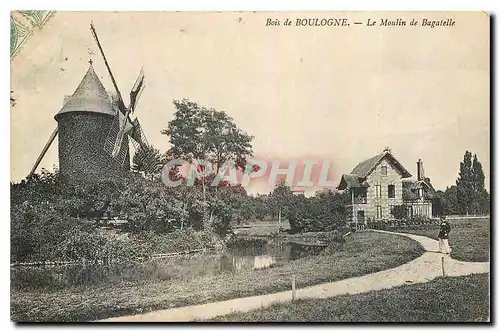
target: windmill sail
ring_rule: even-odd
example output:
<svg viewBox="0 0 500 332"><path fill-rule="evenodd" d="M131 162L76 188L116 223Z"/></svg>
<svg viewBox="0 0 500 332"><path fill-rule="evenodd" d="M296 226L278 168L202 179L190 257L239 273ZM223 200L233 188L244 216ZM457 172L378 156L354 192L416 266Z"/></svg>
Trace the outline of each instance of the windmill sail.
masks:
<svg viewBox="0 0 500 332"><path fill-rule="evenodd" d="M104 150L111 155L113 159L122 165L128 154L128 137L131 136L136 143L140 146L148 144L138 122L132 123L130 119L130 114L134 112L139 98L145 86L144 72L142 68L130 93L130 104L128 108L124 105L122 97L115 80L93 25L91 22L91 31L100 51L113 84L116 91L117 100L116 101L117 111L113 121L104 145ZM127 139L127 144L122 143Z"/></svg>
<svg viewBox="0 0 500 332"><path fill-rule="evenodd" d="M92 34L97 44L104 61L109 74L118 97L118 103L119 109L122 113L126 114L126 108L123 102L123 100L114 77L101 45L94 27L92 22L90 26Z"/></svg>
<svg viewBox="0 0 500 332"><path fill-rule="evenodd" d="M123 140L123 138L125 134L126 129L128 120L127 117L120 113L119 112L117 117L119 121L119 123L118 127L119 127L117 136L115 141L114 144L113 150L111 154L113 158L116 158L118 154L120 151Z"/></svg>
<svg viewBox="0 0 500 332"><path fill-rule="evenodd" d="M127 148L123 146L123 142L125 135L127 135L132 131L133 127L131 123L121 112L117 111L112 123L103 147L104 151L110 155L116 160L118 164L123 165L124 161L126 157Z"/></svg>
<svg viewBox="0 0 500 332"><path fill-rule="evenodd" d="M135 109L139 98L145 86L144 73L143 69L142 68L137 79L130 93L130 106L129 108L132 113Z"/></svg>
<svg viewBox="0 0 500 332"><path fill-rule="evenodd" d="M131 138L137 143L140 145L148 145L148 143L141 126L138 119L136 117L132 122L132 130L130 133Z"/></svg>

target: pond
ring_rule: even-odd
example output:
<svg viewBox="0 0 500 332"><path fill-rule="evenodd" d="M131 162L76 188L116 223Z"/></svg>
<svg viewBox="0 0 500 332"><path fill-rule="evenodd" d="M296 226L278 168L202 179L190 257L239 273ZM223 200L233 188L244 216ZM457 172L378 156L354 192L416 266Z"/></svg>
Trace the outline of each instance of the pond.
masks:
<svg viewBox="0 0 500 332"><path fill-rule="evenodd" d="M36 267L17 267L11 268L11 287L16 289L31 288L53 288L58 289L76 286L82 286L99 285L111 283L149 281L162 281L176 279L188 279L199 276L211 276L223 273L244 273L252 270L270 268L283 265L292 260L318 254L325 248L321 246L309 245L290 242L284 243L270 243L259 241L251 241L249 242L241 242L222 252L209 251L209 252L152 260L145 262L122 262L110 264L90 265L76 265Z"/></svg>
<svg viewBox="0 0 500 332"><path fill-rule="evenodd" d="M293 242L285 243L269 243L262 245L255 244L251 246L239 246L235 248L229 248L220 258L220 270L227 271L234 271L259 269L283 265L289 261L308 256L319 254L324 248L323 246L301 244Z"/></svg>

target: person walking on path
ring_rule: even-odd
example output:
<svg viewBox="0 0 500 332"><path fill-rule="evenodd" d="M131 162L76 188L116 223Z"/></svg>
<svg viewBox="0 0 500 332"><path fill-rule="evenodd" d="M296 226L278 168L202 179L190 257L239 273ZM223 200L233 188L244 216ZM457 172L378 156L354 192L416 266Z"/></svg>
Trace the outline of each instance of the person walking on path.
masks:
<svg viewBox="0 0 500 332"><path fill-rule="evenodd" d="M451 249L448 242L449 236L450 230L451 232L451 227L445 216L442 216L441 219L440 227L440 231L438 235L439 243L439 252L447 254L450 254L451 250Z"/></svg>

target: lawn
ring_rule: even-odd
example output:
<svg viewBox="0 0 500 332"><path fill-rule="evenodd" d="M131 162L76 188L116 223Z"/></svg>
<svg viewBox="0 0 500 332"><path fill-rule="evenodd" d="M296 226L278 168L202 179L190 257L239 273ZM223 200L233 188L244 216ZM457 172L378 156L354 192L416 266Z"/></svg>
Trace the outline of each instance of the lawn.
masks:
<svg viewBox="0 0 500 332"><path fill-rule="evenodd" d="M281 291L290 289L291 275L295 273L297 287L301 287L358 276L394 267L414 259L423 253L423 249L417 242L404 237L372 232L353 233L339 250L333 251L326 249L322 255L301 258L282 266L248 272L207 275L153 282L140 282L116 283L103 286L77 287L56 291L29 291L11 290L11 320L16 321L89 321L124 315L137 314L155 310L217 301Z"/></svg>
<svg viewBox="0 0 500 332"><path fill-rule="evenodd" d="M339 296L327 299L315 299L299 300L293 303L277 303L267 308L244 313L235 313L215 318L210 321L225 322L485 322L489 321L489 278L488 274L459 277L439 278L427 283L401 286L386 290L374 291L363 294Z"/></svg>
<svg viewBox="0 0 500 332"><path fill-rule="evenodd" d="M452 249L451 257L458 260L484 262L489 261L490 247L490 218L474 219L449 220L451 227L449 242ZM391 231L403 232L426 236L437 240L437 236L439 232L439 226L425 226L432 228L422 229L396 229Z"/></svg>

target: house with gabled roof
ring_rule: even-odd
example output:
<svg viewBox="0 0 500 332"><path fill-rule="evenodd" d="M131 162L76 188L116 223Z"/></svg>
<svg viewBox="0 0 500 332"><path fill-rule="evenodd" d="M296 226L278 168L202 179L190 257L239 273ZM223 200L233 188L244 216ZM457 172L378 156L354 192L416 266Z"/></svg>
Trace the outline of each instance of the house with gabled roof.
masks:
<svg viewBox="0 0 500 332"><path fill-rule="evenodd" d="M435 191L431 184L430 179L425 177L423 163L420 159L417 163L417 180L411 180L412 176L402 164L394 156L388 147L382 153L361 162L348 174L344 174L337 189L347 191L351 194L351 203L348 207L349 215L348 224L359 226L365 226L368 221L377 221L394 219L393 210L394 206L403 206L406 216L411 217L415 216L432 217L432 201Z"/></svg>

